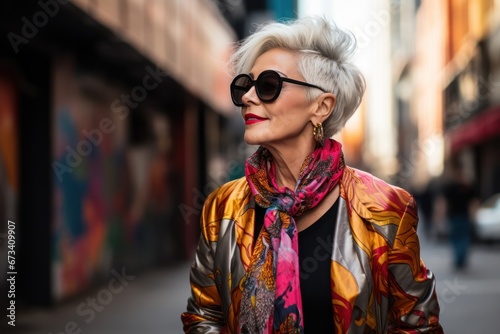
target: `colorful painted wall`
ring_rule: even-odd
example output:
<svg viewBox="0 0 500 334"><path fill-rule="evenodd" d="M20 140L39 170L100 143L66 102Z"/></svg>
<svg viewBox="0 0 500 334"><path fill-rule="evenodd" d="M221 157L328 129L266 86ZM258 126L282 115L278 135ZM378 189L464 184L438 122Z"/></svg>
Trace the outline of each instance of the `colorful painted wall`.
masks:
<svg viewBox="0 0 500 334"><path fill-rule="evenodd" d="M90 80L85 73L77 72L70 58L57 60L53 83L53 158L52 167L53 175L52 288L54 300L60 300L79 293L108 277L111 270L126 267L130 271L157 264L169 253L174 231L171 215L171 193L168 182L169 178L168 152L169 144L168 120L164 116L145 110L140 110L149 116L142 118L146 131L159 132L155 140L131 142L131 126L138 121L132 115L140 111L111 107L115 98L121 95L121 89Z"/></svg>

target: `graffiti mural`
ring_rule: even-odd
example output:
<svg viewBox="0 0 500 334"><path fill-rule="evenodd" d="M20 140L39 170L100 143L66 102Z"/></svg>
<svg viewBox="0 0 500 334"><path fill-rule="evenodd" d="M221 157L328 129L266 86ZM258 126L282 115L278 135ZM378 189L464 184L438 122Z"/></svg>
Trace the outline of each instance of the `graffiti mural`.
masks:
<svg viewBox="0 0 500 334"><path fill-rule="evenodd" d="M54 206L52 266L53 274L53 295L56 300L70 296L89 287L101 277L107 275L113 264L123 258L124 243L133 241L124 237L128 226L127 219L130 185L126 157L126 124L112 113L105 101L86 96L82 90L70 60L58 62L54 76L53 146L53 202Z"/></svg>
<svg viewBox="0 0 500 334"><path fill-rule="evenodd" d="M74 69L71 59L57 60L54 73L53 136L53 198L52 255L53 297L58 300L77 294L105 279L112 268L127 266L127 270L139 270L151 267L171 258L177 248L179 223L174 222L176 194L171 153L171 133L169 120L162 112L149 108L127 110L113 107L113 103L122 91Z"/></svg>

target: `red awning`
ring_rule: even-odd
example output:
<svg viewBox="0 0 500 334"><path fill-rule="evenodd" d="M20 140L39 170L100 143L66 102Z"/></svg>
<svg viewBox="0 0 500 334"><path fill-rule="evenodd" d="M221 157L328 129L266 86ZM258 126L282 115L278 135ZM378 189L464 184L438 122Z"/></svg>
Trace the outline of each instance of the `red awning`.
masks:
<svg viewBox="0 0 500 334"><path fill-rule="evenodd" d="M466 147L478 144L496 136L500 136L500 106L494 106L467 122L455 129L449 134L449 138L451 146L452 153L457 152Z"/></svg>

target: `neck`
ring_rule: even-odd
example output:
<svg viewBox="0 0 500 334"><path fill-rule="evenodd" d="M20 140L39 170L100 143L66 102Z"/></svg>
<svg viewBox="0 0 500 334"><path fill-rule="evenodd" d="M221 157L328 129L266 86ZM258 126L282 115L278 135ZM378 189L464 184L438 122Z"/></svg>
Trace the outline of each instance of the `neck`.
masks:
<svg viewBox="0 0 500 334"><path fill-rule="evenodd" d="M314 140L312 141L305 141L293 144L294 145L287 144L278 146L276 145L270 145L266 147L272 155L275 166L276 178L276 182L280 188L287 187L294 190L304 161L314 150L316 144Z"/></svg>

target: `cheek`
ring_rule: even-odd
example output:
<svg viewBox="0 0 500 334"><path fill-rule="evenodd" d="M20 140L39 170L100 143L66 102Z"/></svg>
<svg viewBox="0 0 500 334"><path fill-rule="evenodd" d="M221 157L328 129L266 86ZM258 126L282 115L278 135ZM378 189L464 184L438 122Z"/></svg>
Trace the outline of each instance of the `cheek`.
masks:
<svg viewBox="0 0 500 334"><path fill-rule="evenodd" d="M310 105L304 92L299 90L290 90L286 91L283 89L277 100L270 104L263 104L266 111L267 117L269 117L275 125L281 124L285 126L293 125L307 122L308 116L308 110L310 109Z"/></svg>
<svg viewBox="0 0 500 334"><path fill-rule="evenodd" d="M303 123L307 123L308 119L306 107L301 104L295 104L289 103L281 105L279 109L274 109L272 113L270 113L273 122L276 126L291 127L295 128L295 127L303 125Z"/></svg>
<svg viewBox="0 0 500 334"><path fill-rule="evenodd" d="M300 124L300 119L296 117L292 117L285 115L280 116L282 117L277 117L272 121L275 121L271 123L273 123L275 127L284 128L292 128L296 127L299 122Z"/></svg>

